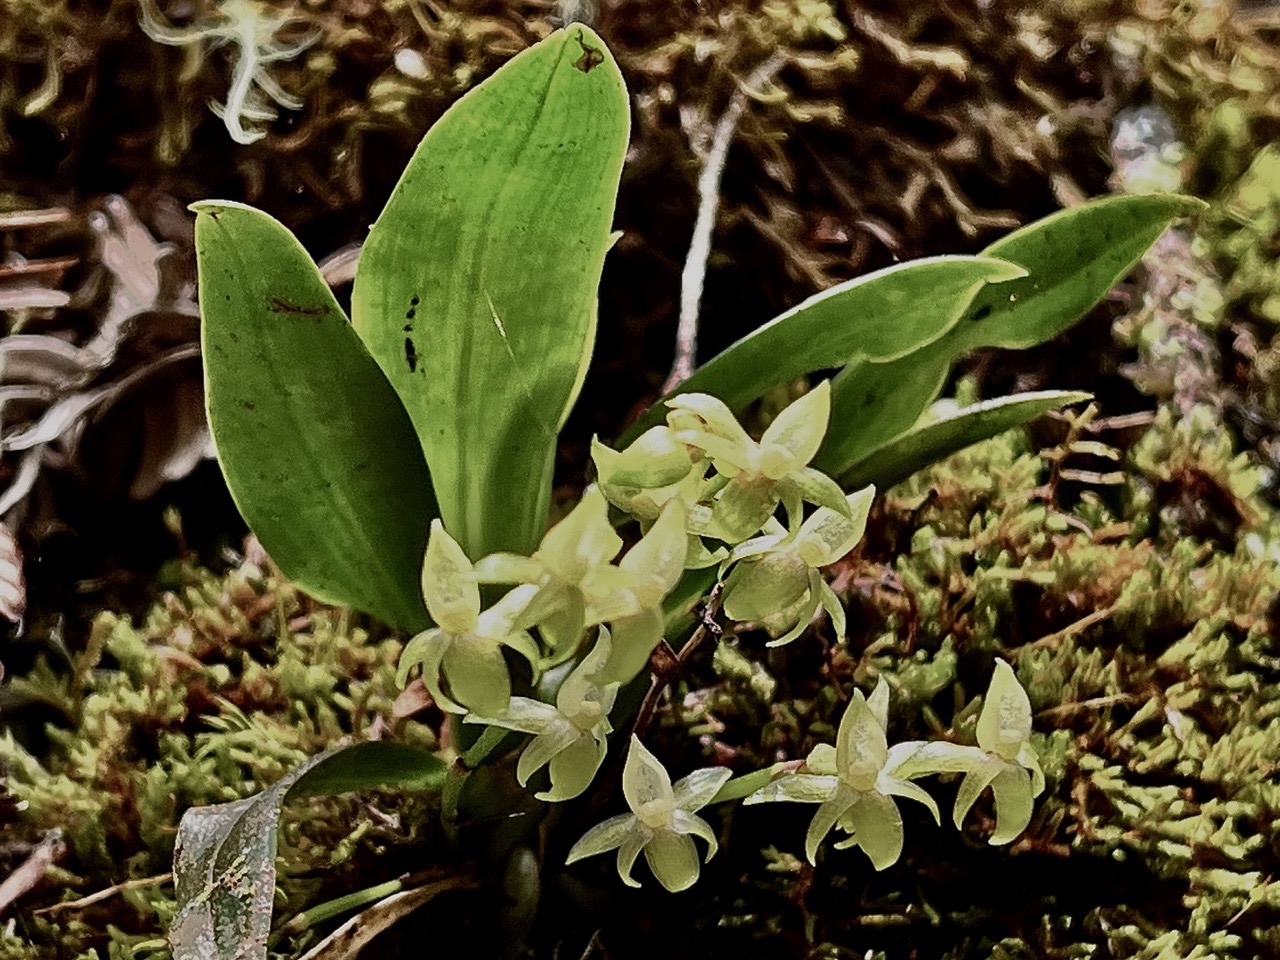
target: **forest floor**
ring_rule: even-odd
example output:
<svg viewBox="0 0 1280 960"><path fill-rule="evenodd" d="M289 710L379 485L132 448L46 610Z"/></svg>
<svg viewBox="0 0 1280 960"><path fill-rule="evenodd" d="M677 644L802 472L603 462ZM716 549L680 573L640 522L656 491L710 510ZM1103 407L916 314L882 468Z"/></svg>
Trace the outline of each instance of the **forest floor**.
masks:
<svg viewBox="0 0 1280 960"><path fill-rule="evenodd" d="M1280 18L1268 4L996 0L919 5L713 0L697 5L599 4L594 25L615 51L633 96L633 137L602 294L598 356L562 443L558 496L581 490L591 435L609 437L658 395L671 361L682 267L697 207L698 155L739 80L777 49L788 51L779 97L750 105L728 158L701 322L707 355L819 289L905 258L976 250L1012 228L1105 191L1181 189L1209 200L1209 212L1162 239L1133 277L1061 341L1027 353L982 353L967 359L947 391L964 399L1048 387L1090 390L1092 406L977 445L882 493L862 545L839 564L831 584L851 614L845 643L820 626L783 650L746 631L703 649L660 710L654 734L673 770L717 762L748 769L805 753L839 713L831 684L893 678L895 738L964 735L993 654L1009 658L1030 694L1048 787L1029 830L1008 849L984 844L988 806L960 834L910 819L904 858L878 874L854 850L808 865L798 857L806 812L771 806L736 809L733 836L690 894L625 890L600 872L546 870L538 913L509 900L489 850L432 829L434 800L397 792L294 804L282 830L273 957L304 957L342 918L305 922L307 908L402 877L457 878L459 886L385 932L368 955L394 956L467 939L477 956L600 957L689 956L946 958L1111 957L1169 960L1280 957L1280 640ZM278 75L304 102L251 145L236 144L206 103L225 97L235 50L157 44L141 27L153 4L0 1L0 308L25 345L0 373L45 387L7 402L0 447L0 599L16 622L0 645L0 960L168 956L164 933L176 907L169 873L177 821L187 807L251 796L340 737L373 731L430 747L449 746L442 714L398 689L395 665L405 637L297 594L246 535L212 461L203 424L189 203L212 195L259 204L292 227L343 292L352 254L422 132L448 104L563 17L567 3L471 0L446 10L394 0L332 0L302 7L319 40ZM53 434L30 454L12 438L42 423ZM211 2L170 6L174 18L210 15ZM98 352L70 363L67 343Z"/></svg>

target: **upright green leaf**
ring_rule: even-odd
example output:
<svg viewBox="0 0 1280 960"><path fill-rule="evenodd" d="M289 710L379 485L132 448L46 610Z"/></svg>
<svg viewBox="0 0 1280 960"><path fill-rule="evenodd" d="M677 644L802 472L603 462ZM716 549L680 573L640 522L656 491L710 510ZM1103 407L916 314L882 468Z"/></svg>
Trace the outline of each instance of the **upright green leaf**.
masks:
<svg viewBox="0 0 1280 960"><path fill-rule="evenodd" d="M416 631L427 624L418 579L429 523L436 511L425 461L408 416L381 371L362 345L310 257L287 229L264 213L239 204L210 202L197 204L196 241L208 412L220 463L233 496L244 517L283 572L306 591L323 600L371 612L397 627Z"/></svg>
<svg viewBox="0 0 1280 960"><path fill-rule="evenodd" d="M883 490L905 479L917 471L966 447L1027 423L1051 410L1089 399L1089 393L1062 391L1037 391L985 401L962 408L935 421L916 426L844 471L839 478L842 486L849 490L871 484Z"/></svg>
<svg viewBox="0 0 1280 960"><path fill-rule="evenodd" d="M698 369L669 396L690 392L710 393L735 409L741 409L771 387L818 370L840 367L857 357L890 361L940 339L961 317L977 292L991 283L999 285L1026 275L1022 268L992 257L942 256L903 263L850 280L815 295L744 337ZM628 430L619 443L624 444L663 418L665 397Z"/></svg>
<svg viewBox="0 0 1280 960"><path fill-rule="evenodd" d="M187 810L179 826L173 873L178 908L168 935L174 960L260 960L265 957L275 888L275 861L280 813L286 800L389 787L437 791L445 781L446 764L428 752L406 745L387 742L363 742L334 748L309 760L262 793L244 800Z"/></svg>
<svg viewBox="0 0 1280 960"><path fill-rule="evenodd" d="M1130 272L1145 252L1174 221L1206 208L1199 199L1176 195L1108 196L1052 215L1009 234L986 248L983 254L1011 261L1027 268L1028 276L996 289L979 291L963 318L950 333L955 355L979 347L1026 348L1048 341L1070 327L1102 299L1117 282Z"/></svg>
<svg viewBox="0 0 1280 960"><path fill-rule="evenodd" d="M353 293L353 324L403 401L422 441L445 525L473 558L498 550L531 551L545 529L556 438L584 378L595 336L597 293L629 130L628 102L620 72L601 40L586 27L575 23L518 55L449 110L427 133L365 244Z"/></svg>

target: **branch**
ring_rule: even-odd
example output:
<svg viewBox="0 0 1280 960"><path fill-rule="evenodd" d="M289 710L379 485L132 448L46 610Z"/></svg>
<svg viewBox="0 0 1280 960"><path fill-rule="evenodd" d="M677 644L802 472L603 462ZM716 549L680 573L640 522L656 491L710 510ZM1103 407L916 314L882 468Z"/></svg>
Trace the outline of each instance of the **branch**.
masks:
<svg viewBox="0 0 1280 960"><path fill-rule="evenodd" d="M714 128L711 146L698 180L698 210L690 246L681 276L680 314L677 331L675 360L663 389L664 394L671 392L692 374L696 361L699 312L719 201L720 187L731 143L752 92L769 83L786 63L787 54L776 50L740 84Z"/></svg>

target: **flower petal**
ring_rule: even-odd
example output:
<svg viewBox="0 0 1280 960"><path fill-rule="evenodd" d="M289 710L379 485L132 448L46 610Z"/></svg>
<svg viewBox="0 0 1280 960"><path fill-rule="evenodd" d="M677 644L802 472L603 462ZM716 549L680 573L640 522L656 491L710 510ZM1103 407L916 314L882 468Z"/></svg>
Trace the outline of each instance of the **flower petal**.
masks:
<svg viewBox="0 0 1280 960"><path fill-rule="evenodd" d="M665 620L660 606L642 610L639 614L613 622L612 645L609 661L600 676L600 680L627 683L646 668L651 654L663 637Z"/></svg>
<svg viewBox="0 0 1280 960"><path fill-rule="evenodd" d="M742 542L758 533L773 515L781 499L776 482L759 476L743 473L729 481L721 491L714 502L707 534L732 545Z"/></svg>
<svg viewBox="0 0 1280 960"><path fill-rule="evenodd" d="M811 751L804 761L806 770L811 774L835 776L837 771L836 762L836 748L830 744L818 744Z"/></svg>
<svg viewBox="0 0 1280 960"><path fill-rule="evenodd" d="M642 489L666 487L679 482L689 473L692 463L688 447L676 440L670 428L666 426L656 426L645 432L621 452L613 450L593 437L591 452L601 487L618 486Z"/></svg>
<svg viewBox="0 0 1280 960"><path fill-rule="evenodd" d="M406 647L400 662L401 677L407 677L407 671L420 663L423 682L439 707L446 712L464 715L468 710L445 694L440 685L442 661L452 642L451 638L436 627L415 636Z"/></svg>
<svg viewBox="0 0 1280 960"><path fill-rule="evenodd" d="M506 662L498 645L492 641L469 634L455 637L445 650L442 662L442 671L449 686L452 699L474 712L484 715L497 715L503 713L508 705L511 691L510 678Z"/></svg>
<svg viewBox="0 0 1280 960"><path fill-rule="evenodd" d="M959 829L968 812L981 794L1000 772L1003 765L998 761L994 761L988 757L984 763L970 770L965 776L958 791L953 812L953 823Z"/></svg>
<svg viewBox="0 0 1280 960"><path fill-rule="evenodd" d="M765 525L765 533L736 545L728 554L720 571L721 580L727 569L733 563L777 551L788 538L787 531L772 517Z"/></svg>
<svg viewBox="0 0 1280 960"><path fill-rule="evenodd" d="M539 734L560 717L555 708L543 702L525 697L514 696L509 699L507 709L497 716L487 717L473 713L468 715L463 722L484 724L524 733Z"/></svg>
<svg viewBox="0 0 1280 960"><path fill-rule="evenodd" d="M459 544L446 532L438 518L432 521L421 577L421 586L426 606L433 620L446 632L457 633L474 629L480 610L479 590L471 562Z"/></svg>
<svg viewBox="0 0 1280 960"><path fill-rule="evenodd" d="M840 820L841 827L852 834L852 841L867 854L876 870L883 870L897 861L903 848L904 834L901 814L892 798L874 791L861 794Z"/></svg>
<svg viewBox="0 0 1280 960"><path fill-rule="evenodd" d="M637 812L643 807L656 801L664 801L674 805L674 795L669 775L663 765L644 745L636 735L632 734L627 758L623 772L622 783L624 796L633 812Z"/></svg>
<svg viewBox="0 0 1280 960"><path fill-rule="evenodd" d="M994 671L977 724L976 736L979 746L1008 760L1014 760L1025 741L1029 738L1032 731L1032 718L1029 698L1007 661L996 659Z"/></svg>
<svg viewBox="0 0 1280 960"><path fill-rule="evenodd" d="M808 464L816 454L826 434L831 409L830 382L824 379L818 386L783 409L762 435L760 444L763 454L763 468L770 477L777 479Z"/></svg>
<svg viewBox="0 0 1280 960"><path fill-rule="evenodd" d="M673 798L677 807L685 812L692 813L701 809L709 803L732 775L732 771L722 767L706 767L694 771L674 784Z"/></svg>
<svg viewBox="0 0 1280 960"><path fill-rule="evenodd" d="M719 851L718 839L713 829L703 818L678 809L673 816L672 829L677 833L700 837L708 843L708 849L703 862L708 862Z"/></svg>
<svg viewBox="0 0 1280 960"><path fill-rule="evenodd" d="M616 566L606 565L593 569L582 582L582 592L586 601L585 622L589 626L637 614L643 605L638 597L638 588L643 589L643 584L638 578Z"/></svg>
<svg viewBox="0 0 1280 960"><path fill-rule="evenodd" d="M637 581L636 596L643 606L656 606L672 591L682 577L688 553L688 534L686 530L686 508L681 500L671 500L644 536L619 562L619 567Z"/></svg>
<svg viewBox="0 0 1280 960"><path fill-rule="evenodd" d="M697 535L690 535L688 553L686 564L686 570L698 570L717 565L725 560L728 555L728 549L722 546L712 550Z"/></svg>
<svg viewBox="0 0 1280 960"><path fill-rule="evenodd" d="M912 799L926 806L932 814L936 823L940 823L940 812L934 799L920 786L910 781L888 776L882 773L878 781L877 787L880 792L888 796L896 796Z"/></svg>
<svg viewBox="0 0 1280 960"><path fill-rule="evenodd" d="M520 584L509 591L495 603L480 614L476 630L479 634L495 638L500 638L520 629L525 629L535 621L526 621L527 612L534 601L544 590L533 584Z"/></svg>
<svg viewBox="0 0 1280 960"><path fill-rule="evenodd" d="M1023 744L1015 761L1030 772L1032 781L1031 785L1033 796L1038 796L1044 791L1046 783L1044 773L1034 748L1029 741Z"/></svg>
<svg viewBox="0 0 1280 960"><path fill-rule="evenodd" d="M867 706L878 724L881 724L881 730L888 730L888 696L890 696L890 687L882 674L876 682L876 689L872 690L872 694L867 699Z"/></svg>
<svg viewBox="0 0 1280 960"><path fill-rule="evenodd" d="M540 663L541 652L537 643L530 634L523 630L518 630L495 638L499 644L515 651L530 664L536 666Z"/></svg>
<svg viewBox="0 0 1280 960"><path fill-rule="evenodd" d="M727 579L723 597L723 606L726 616L737 622L758 622L797 603L809 588L808 571L802 560L792 552L784 550L767 554L736 564Z"/></svg>
<svg viewBox="0 0 1280 960"><path fill-rule="evenodd" d="M617 871L624 884L633 888L638 888L642 885L632 877L632 871L635 861L648 839L648 833L639 828L627 835L618 848L617 861Z"/></svg>
<svg viewBox="0 0 1280 960"><path fill-rule="evenodd" d="M1029 826L1033 813L1033 799L1031 777L1028 770L1009 764L992 780L991 785L995 801L997 825L988 842L993 845L1007 844L1019 836Z"/></svg>
<svg viewBox="0 0 1280 960"><path fill-rule="evenodd" d="M745 806L765 802L786 802L823 803L832 799L837 793L839 786L839 780L836 776L794 773L785 775L767 784L744 800Z"/></svg>
<svg viewBox="0 0 1280 960"><path fill-rule="evenodd" d="M754 458L757 447L730 409L720 400L708 394L687 393L665 401L668 408L667 420L676 440L705 450L708 445L716 452L706 451L718 459L724 459L741 468L745 468Z"/></svg>
<svg viewBox="0 0 1280 960"><path fill-rule="evenodd" d="M847 616L844 606L839 598L823 578L817 571L810 571L809 578L811 592L818 598L819 604L831 619L832 628L838 641L844 642L847 626Z"/></svg>
<svg viewBox="0 0 1280 960"><path fill-rule="evenodd" d="M629 814L622 814L608 819L587 831L572 847L565 861L567 866L582 859L604 853L622 846L630 837L642 835L642 829L634 817Z"/></svg>
<svg viewBox="0 0 1280 960"><path fill-rule="evenodd" d="M556 706L567 716L575 714L580 705L589 699L598 701L600 688L605 685L601 680L612 654L613 644L611 634L607 627L601 626L598 631L597 641L590 651L573 669L564 680L556 694Z"/></svg>
<svg viewBox="0 0 1280 960"><path fill-rule="evenodd" d="M797 535L797 550L806 563L813 567L825 566L835 562L848 554L863 536L869 512L874 496L874 487L869 486L848 496L846 501L850 518L830 509L820 508L804 521Z"/></svg>
<svg viewBox="0 0 1280 960"><path fill-rule="evenodd" d="M481 558L474 566L474 574L478 583L491 584L535 584L547 573L542 564L532 558L510 553L495 553Z"/></svg>
<svg viewBox="0 0 1280 960"><path fill-rule="evenodd" d="M582 794L591 784L606 756L607 745L605 741L598 740L589 734L580 734L566 747L551 757L549 768L552 789L535 794L537 799L549 802L558 802L572 799Z"/></svg>
<svg viewBox="0 0 1280 960"><path fill-rule="evenodd" d="M586 626L584 596L578 588L565 586L555 591L561 605L549 611L537 621L538 630L548 651L547 666L564 662L577 652Z"/></svg>
<svg viewBox="0 0 1280 960"><path fill-rule="evenodd" d="M814 504L839 516L852 526L852 512L844 492L838 483L830 476L814 468L804 467L787 473L786 482L791 485L804 502Z"/></svg>
<svg viewBox="0 0 1280 960"><path fill-rule="evenodd" d="M916 779L927 775L950 773L967 773L982 766L989 760L989 756L979 748L942 741L927 742L913 741L895 745L885 766L886 772L903 779Z"/></svg>
<svg viewBox="0 0 1280 960"><path fill-rule="evenodd" d="M535 555L536 559L563 581L579 585L592 570L613 560L624 544L608 519L608 501L594 484L585 491L579 504L548 531Z"/></svg>
<svg viewBox="0 0 1280 960"><path fill-rule="evenodd" d="M888 761L888 747L885 732L861 691L855 690L842 718L836 735L836 760L839 777L857 790L873 790L880 772Z"/></svg>
<svg viewBox="0 0 1280 960"><path fill-rule="evenodd" d="M431 628L415 635L407 643L401 653L398 664L396 682L400 688L406 686L413 668L421 665L434 656L437 667L444 646L449 642L447 636L438 628Z"/></svg>
<svg viewBox="0 0 1280 960"><path fill-rule="evenodd" d="M779 647L789 644L801 636L812 622L820 603L817 593L809 590L804 598L791 609L775 617L766 618L763 623L772 633L781 630L786 623L793 622L789 630L784 634L766 643L766 647Z"/></svg>
<svg viewBox="0 0 1280 960"><path fill-rule="evenodd" d="M517 765L516 776L520 786L525 786L534 772L551 762L552 758L570 747L582 734L570 723L557 715L556 720L549 724L527 744L521 753Z"/></svg>
<svg viewBox="0 0 1280 960"><path fill-rule="evenodd" d="M805 844L806 856L811 865L816 863L816 854L818 847L835 824L856 801L856 793L843 786L838 786L836 794L829 800L823 802L816 812L807 831Z"/></svg>
<svg viewBox="0 0 1280 960"><path fill-rule="evenodd" d="M645 855L651 870L662 886L670 892L677 892L690 888L696 881L700 871L700 864L695 845L690 837L670 830L659 830L644 847Z"/></svg>

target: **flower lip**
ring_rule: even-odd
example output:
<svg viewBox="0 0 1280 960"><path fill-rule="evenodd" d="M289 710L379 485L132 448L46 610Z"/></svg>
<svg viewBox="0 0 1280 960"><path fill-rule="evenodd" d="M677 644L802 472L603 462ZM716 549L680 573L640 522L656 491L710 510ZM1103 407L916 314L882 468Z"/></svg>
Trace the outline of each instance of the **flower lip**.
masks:
<svg viewBox="0 0 1280 960"><path fill-rule="evenodd" d="M663 829L669 827L675 808L674 800L664 797L658 797L640 803L634 811L638 820L646 826L655 830Z"/></svg>

